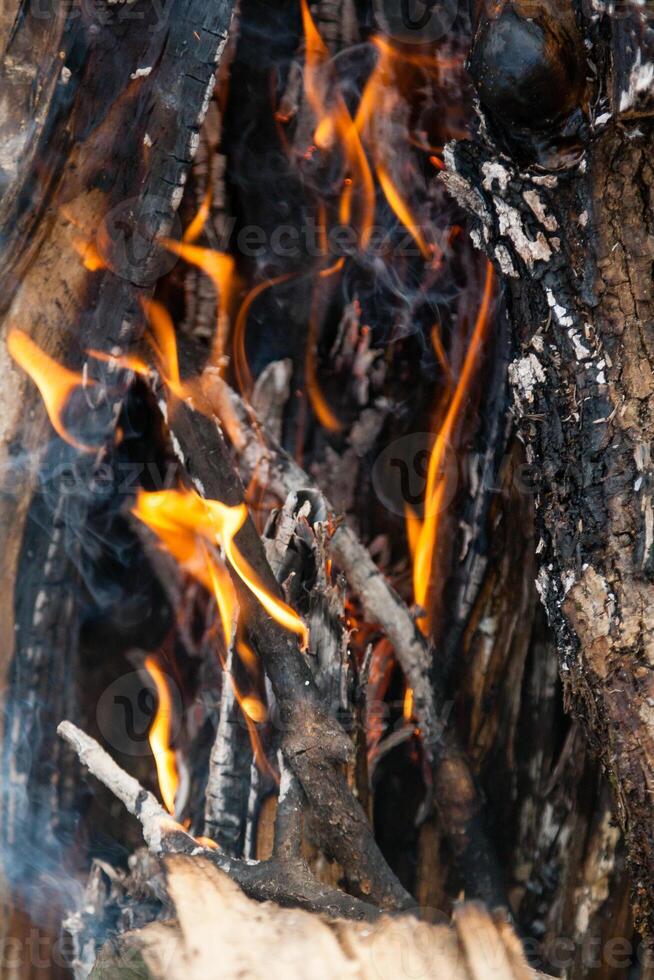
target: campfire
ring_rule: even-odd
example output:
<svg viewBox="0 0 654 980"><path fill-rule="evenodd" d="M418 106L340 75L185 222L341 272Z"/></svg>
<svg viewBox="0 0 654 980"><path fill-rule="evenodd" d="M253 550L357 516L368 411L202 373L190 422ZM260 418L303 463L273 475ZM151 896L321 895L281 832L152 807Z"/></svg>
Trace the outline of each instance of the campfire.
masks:
<svg viewBox="0 0 654 980"><path fill-rule="evenodd" d="M535 189L504 202L510 164L483 158L477 184L465 153L475 139L494 139L511 156L491 116L496 111L483 12L426 5L423 19L385 4L298 0L279 6L199 0L146 11L138 0L58 21L56 70L43 68L42 91L28 108L13 85L14 112L27 114L9 142L3 206L13 222L5 254L5 631L2 834L7 934L17 945L16 976L333 976L528 977L536 970L585 977L584 942L624 937L635 952L644 923L630 919L625 853L604 776L564 707L553 635L539 610L534 583L548 531L533 524L540 477L513 426L509 378L529 425L545 423L535 403L546 339L517 361L509 329L520 302L500 281L516 272L512 244L531 269L555 245L539 188L551 189L552 142L540 143ZM523 204L548 231L516 232ZM554 298L544 333L567 312ZM473 72L483 105L474 94L466 65L474 42ZM37 964L29 936L37 936L47 953ZM500 216L491 231L486 193ZM566 131L566 167L577 129ZM559 962L563 936L573 949Z"/></svg>

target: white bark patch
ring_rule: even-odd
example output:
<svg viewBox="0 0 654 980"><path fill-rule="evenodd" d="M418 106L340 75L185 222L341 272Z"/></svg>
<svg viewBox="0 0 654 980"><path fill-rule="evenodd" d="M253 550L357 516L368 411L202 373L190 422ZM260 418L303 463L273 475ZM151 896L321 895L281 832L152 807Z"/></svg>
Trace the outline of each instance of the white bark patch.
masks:
<svg viewBox="0 0 654 980"><path fill-rule="evenodd" d="M609 637L615 613L615 597L610 588L606 579L591 566L586 565L581 576L570 588L563 605L565 614L574 630L581 638L581 654L598 676L605 678L609 668L608 658L610 649Z"/></svg>
<svg viewBox="0 0 654 980"><path fill-rule="evenodd" d="M490 215L480 194L465 179L455 172L446 171L441 174L441 178L449 192L462 207L478 217L486 228L490 225Z"/></svg>
<svg viewBox="0 0 654 980"><path fill-rule="evenodd" d="M501 270L503 274L509 277L519 277L508 250L504 245L500 244L495 247L494 253ZM481 244L477 247L481 248Z"/></svg>
<svg viewBox="0 0 654 980"><path fill-rule="evenodd" d="M552 249L543 233L539 231L535 240L530 239L525 232L520 215L517 209L508 204L494 194L493 200L498 219L500 234L510 239L518 253L528 267L532 269L536 261L542 261L546 262L552 257Z"/></svg>
<svg viewBox="0 0 654 980"><path fill-rule="evenodd" d="M654 61L644 65L642 63L642 52L638 49L636 60L631 71L627 90L622 93L619 107L621 112L624 112L632 107L638 100L638 96L645 92L651 92L654 85Z"/></svg>
<svg viewBox="0 0 654 980"><path fill-rule="evenodd" d="M510 174L504 166L497 162L484 162L481 168L484 178L482 184L485 190L489 191L493 191L493 183L497 181L498 187L500 192L505 192L510 180Z"/></svg>
<svg viewBox="0 0 654 980"><path fill-rule="evenodd" d="M545 372L540 362L534 353L529 354L511 363L508 368L509 378L519 401L521 405L525 403L529 405L533 404L536 386L545 382Z"/></svg>
<svg viewBox="0 0 654 980"><path fill-rule="evenodd" d="M149 76L152 70L152 66L145 66L147 67L138 68L130 74L130 79L136 79Z"/></svg>
<svg viewBox="0 0 654 980"><path fill-rule="evenodd" d="M523 194L524 199L536 217L546 230L552 232L556 231L558 227L557 219L552 215L547 213L546 206L539 193L535 190L526 190Z"/></svg>
<svg viewBox="0 0 654 980"><path fill-rule="evenodd" d="M615 849L620 836L620 829L615 825L611 811L607 811L603 817L596 838L599 843L590 850L592 865L592 874L586 875L587 884L575 891L576 912L575 925L577 936L581 938L586 936L590 920L594 913L602 906L609 894L610 881L615 862Z"/></svg>

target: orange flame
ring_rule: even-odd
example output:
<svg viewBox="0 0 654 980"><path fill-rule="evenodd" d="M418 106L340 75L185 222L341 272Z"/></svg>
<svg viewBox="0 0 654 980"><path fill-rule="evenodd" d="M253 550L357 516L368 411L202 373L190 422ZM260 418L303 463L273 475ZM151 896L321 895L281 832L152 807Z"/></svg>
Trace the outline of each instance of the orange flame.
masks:
<svg viewBox="0 0 654 980"><path fill-rule="evenodd" d="M343 425L330 406L319 383L317 373L318 315L318 298L314 290L311 304L305 361L305 380L307 391L312 408L321 425L330 432L338 432L342 430ZM329 267L320 271L318 275L321 279L325 279L340 271L344 263L344 258L340 258Z"/></svg>
<svg viewBox="0 0 654 980"><path fill-rule="evenodd" d="M236 546L234 539L247 518L247 509L244 503L231 507L214 500L205 500L192 490L166 490L149 493L144 491L139 492L133 512L158 535L185 532L191 536L198 535L212 545L220 544L230 565L258 600L269 615L285 628L299 636L303 647L308 645L308 630L298 615L285 603L269 592Z"/></svg>
<svg viewBox="0 0 654 980"><path fill-rule="evenodd" d="M85 268L89 271L93 272L109 268L108 264L101 255L93 242L82 239L74 239L72 243L75 250L80 257Z"/></svg>
<svg viewBox="0 0 654 980"><path fill-rule="evenodd" d="M138 375L144 377L148 377L150 373L150 368L146 362L136 355L128 354L115 354L91 348L87 348L86 352L89 356L100 361L123 369L132 371Z"/></svg>
<svg viewBox="0 0 654 980"><path fill-rule="evenodd" d="M149 743L155 760L161 797L168 811L174 815L176 795L179 785L179 777L174 750L170 748L171 716L172 710L170 694L166 676L162 671L155 657L149 655L145 660L144 665L156 688L158 701L156 713L148 735Z"/></svg>
<svg viewBox="0 0 654 980"><path fill-rule="evenodd" d="M176 339L173 321L165 307L156 301L144 299L142 304L150 325L151 331L147 336L149 342L152 347L156 357L162 379L176 396L182 399L186 393L180 378Z"/></svg>
<svg viewBox="0 0 654 980"><path fill-rule="evenodd" d="M307 100L318 120L314 135L315 145L322 149L329 149L338 141L342 148L345 158L346 170L350 179L345 181L339 208L339 220L344 225L350 224L356 202L359 245L365 249L369 242L374 222L375 202L375 189L371 170L356 125L349 112L341 93L335 85L329 71L329 52L317 29L306 0L300 0L305 41L305 61L304 86Z"/></svg>
<svg viewBox="0 0 654 980"><path fill-rule="evenodd" d="M51 423L58 435L76 449L83 451L94 451L95 447L84 444L75 439L65 428L62 417L70 397L75 389L84 386L93 386L94 382L64 367L51 358L24 332L16 328L10 328L7 337L7 347L11 356L31 378L39 390Z"/></svg>
<svg viewBox="0 0 654 980"><path fill-rule="evenodd" d="M422 256L427 262L433 258L434 248L428 244L409 207L402 197L397 187L391 178L384 164L379 161L376 165L377 175L384 194L391 208L397 217L411 235L418 246Z"/></svg>
<svg viewBox="0 0 654 980"><path fill-rule="evenodd" d="M415 603L427 610L427 605L442 504L447 485L447 478L443 471L443 463L446 451L472 377L488 318L493 286L493 272L491 264L487 262L484 292L472 336L455 390L444 420L432 447L428 468L424 517L417 534L412 519L407 522L408 540L414 544L413 582ZM418 620L423 631L429 627L429 615Z"/></svg>
<svg viewBox="0 0 654 980"><path fill-rule="evenodd" d="M160 513L156 528L151 526L164 546L176 559L184 570L202 584L206 589L214 594L220 617L226 650L230 648L236 624L238 608L233 585L225 567L209 550L204 540L183 526L173 527L175 521L166 521ZM224 657L219 654L221 664L244 715L255 759L261 769L269 769L255 724L264 721L267 716L266 707L255 694L242 695L232 674L228 669ZM238 652L252 673L256 673L256 654L242 641L237 644Z"/></svg>
<svg viewBox="0 0 654 980"><path fill-rule="evenodd" d="M211 362L216 366L220 366L226 351L230 309L236 288L235 262L231 256L213 249L200 247L184 241L180 242L170 239L163 239L162 244L170 251L199 268L210 278L217 292L217 328Z"/></svg>
<svg viewBox="0 0 654 980"><path fill-rule="evenodd" d="M188 243L194 243L201 235L210 213L212 197L211 189L208 189L201 203L197 213L184 233L183 238L183 242Z"/></svg>
<svg viewBox="0 0 654 980"><path fill-rule="evenodd" d="M293 277L295 273L286 273L258 284L252 288L240 305L234 327L232 349L236 379L239 390L244 396L248 397L252 389L253 381L247 358L245 347L245 338L248 316L253 303L264 291Z"/></svg>

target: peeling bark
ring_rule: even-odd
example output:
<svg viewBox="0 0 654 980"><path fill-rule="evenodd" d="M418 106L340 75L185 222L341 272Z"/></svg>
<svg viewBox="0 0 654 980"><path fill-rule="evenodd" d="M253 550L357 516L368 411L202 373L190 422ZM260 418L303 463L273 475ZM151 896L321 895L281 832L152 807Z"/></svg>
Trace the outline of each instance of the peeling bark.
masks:
<svg viewBox="0 0 654 980"><path fill-rule="evenodd" d="M647 9L624 4L618 17L585 8L576 12L579 34L586 41L588 90L575 109L585 117L575 133L579 144L573 160L564 138L565 118L547 122L548 158L540 153L545 131L537 132L537 109L529 147L501 129L497 104L483 107L477 140L448 147L444 183L473 217L473 239L486 251L504 277L515 346L509 371L517 423L537 480L538 588L557 638L565 693L601 758L614 789L616 810L626 837L637 927L651 940L654 934L654 833L650 814L654 774L654 731L652 671L654 660L654 528L651 451L654 428L654 342L652 338L654 237L651 30ZM481 24L475 44L483 44L482 32L499 28ZM552 12L539 7L542 24Z"/></svg>

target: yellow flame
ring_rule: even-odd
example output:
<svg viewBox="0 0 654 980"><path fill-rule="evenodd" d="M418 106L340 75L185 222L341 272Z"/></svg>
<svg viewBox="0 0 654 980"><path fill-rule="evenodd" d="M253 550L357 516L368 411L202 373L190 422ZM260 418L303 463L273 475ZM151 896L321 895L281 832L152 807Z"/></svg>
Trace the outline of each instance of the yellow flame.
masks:
<svg viewBox="0 0 654 980"><path fill-rule="evenodd" d="M304 649L308 643L308 630L300 618L288 605L268 591L257 574L240 552L234 540L247 518L247 509L244 503L231 507L215 500L205 500L192 490L165 490L153 492L139 491L133 512L157 534L169 535L173 532L184 532L200 536L213 545L221 545L228 562L247 587L256 597L268 614L282 626L300 637Z"/></svg>
<svg viewBox="0 0 654 980"><path fill-rule="evenodd" d="M304 87L307 100L318 120L314 134L314 141L319 148L328 149L338 142L342 148L349 180L346 180L339 207L339 221L346 226L351 223L356 202L357 210L356 221L360 246L364 249L368 245L374 224L375 198L374 179L356 125L349 112L342 95L329 72L329 52L317 29L306 0L301 0L301 6L305 43L305 58Z"/></svg>
<svg viewBox="0 0 654 980"><path fill-rule="evenodd" d="M94 382L86 379L80 374L72 371L59 364L42 350L26 333L17 328L10 328L7 337L7 347L11 356L30 377L39 390L52 426L59 436L75 448L82 451L93 451L98 448L81 443L68 432L63 423L62 418L70 397L75 389L84 385L93 386Z"/></svg>
<svg viewBox="0 0 654 980"><path fill-rule="evenodd" d="M413 567L414 601L426 611L442 505L447 486L447 478L443 471L443 463L452 432L460 413L464 398L468 390L488 318L493 286L493 268L488 262L486 270L485 288L472 335L457 384L442 425L436 437L431 451L428 469L424 517L417 535L409 520L407 527L409 539L415 542L415 555ZM419 620L420 627L425 631L429 626L429 614Z"/></svg>
<svg viewBox="0 0 654 980"><path fill-rule="evenodd" d="M201 203L197 213L184 233L183 238L183 242L188 243L194 243L200 237L210 213L212 197L211 190L208 189Z"/></svg>
<svg viewBox="0 0 654 980"><path fill-rule="evenodd" d="M170 746L170 736L172 724L172 710L170 694L166 677L160 668L155 657L149 655L145 660L144 665L156 688L157 696L157 709L148 736L150 746L155 760L161 797L168 811L174 815L176 795L179 785L179 776L174 751Z"/></svg>

